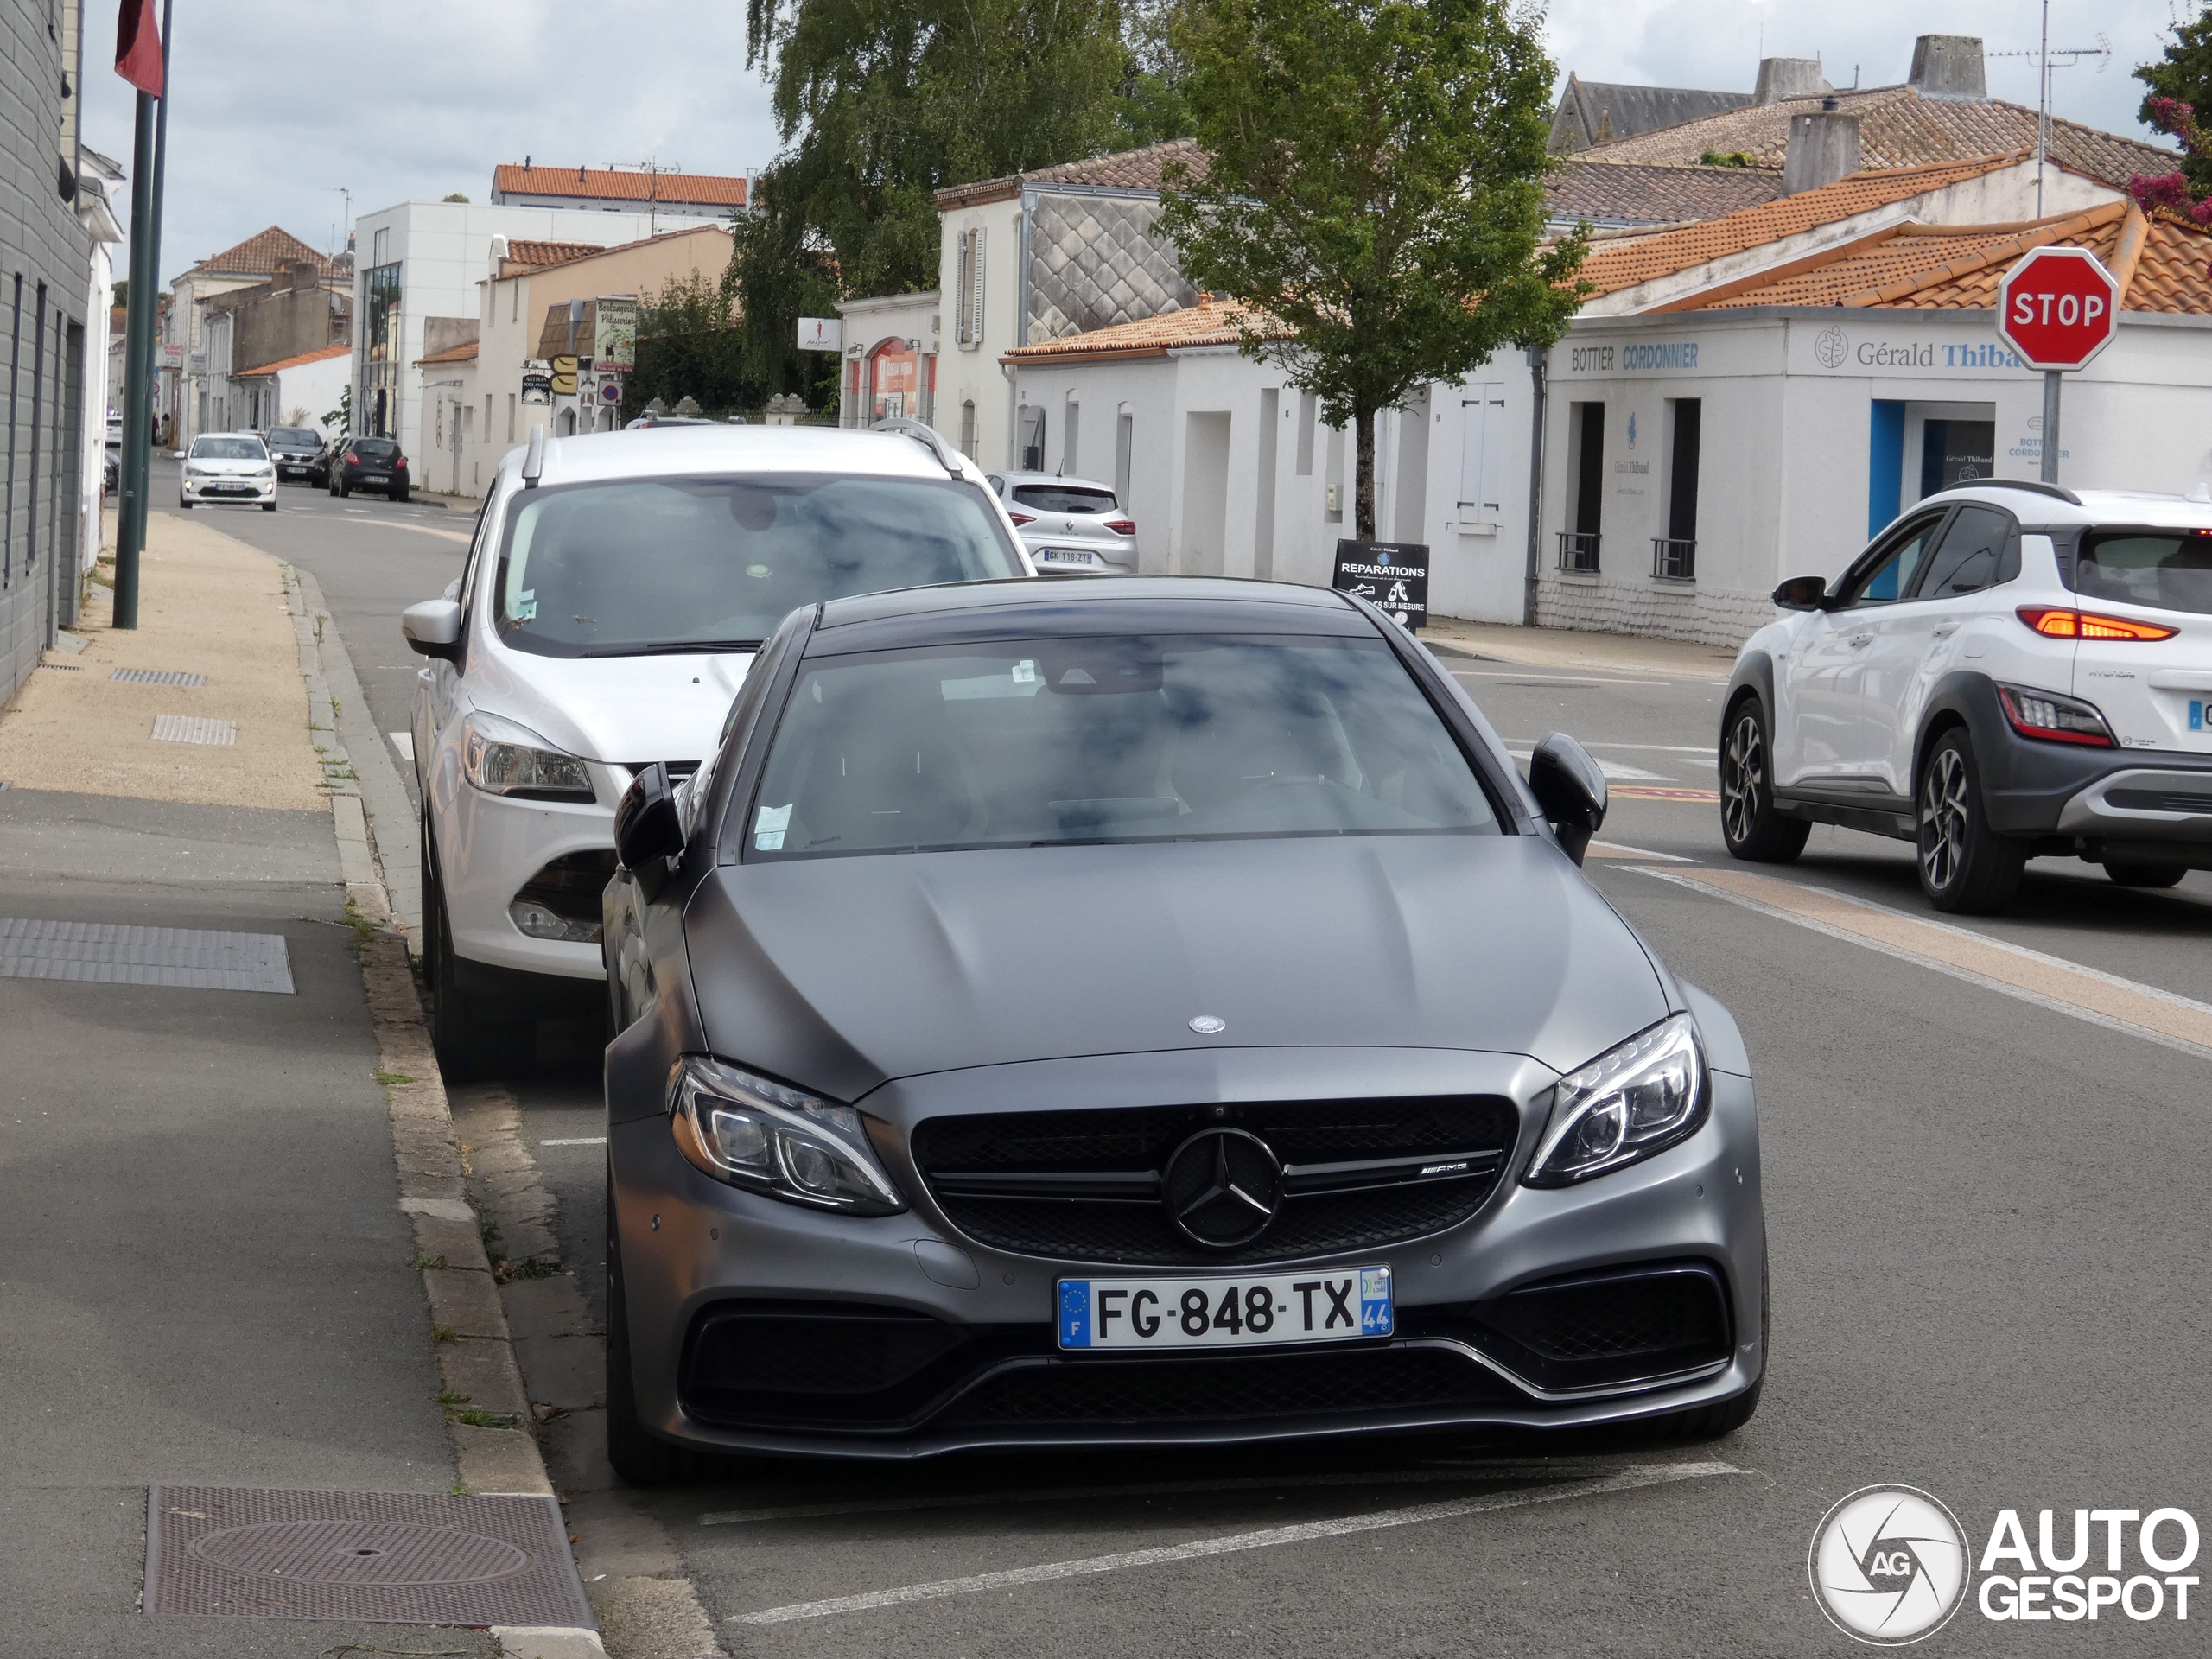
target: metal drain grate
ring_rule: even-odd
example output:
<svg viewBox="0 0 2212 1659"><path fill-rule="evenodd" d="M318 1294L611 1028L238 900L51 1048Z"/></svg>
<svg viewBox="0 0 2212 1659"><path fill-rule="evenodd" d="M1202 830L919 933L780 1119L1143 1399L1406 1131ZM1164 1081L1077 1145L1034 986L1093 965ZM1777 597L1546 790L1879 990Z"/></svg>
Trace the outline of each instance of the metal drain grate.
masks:
<svg viewBox="0 0 2212 1659"><path fill-rule="evenodd" d="M213 746L234 746L238 736L234 721L194 716L162 715L155 717L151 734L152 740Z"/></svg>
<svg viewBox="0 0 2212 1659"><path fill-rule="evenodd" d="M140 668L117 668L111 673L111 681L188 688L205 685L205 675L182 671L165 671Z"/></svg>
<svg viewBox="0 0 2212 1659"><path fill-rule="evenodd" d="M37 666L41 669L56 671L83 671L82 665L52 663L41 663Z"/></svg>
<svg viewBox="0 0 2212 1659"><path fill-rule="evenodd" d="M281 935L0 918L0 976L285 994L294 992L286 941Z"/></svg>
<svg viewBox="0 0 2212 1659"><path fill-rule="evenodd" d="M320 1492L156 1486L149 1490L144 1606L152 1614L482 1626L593 1627L556 1503L550 1497Z"/></svg>

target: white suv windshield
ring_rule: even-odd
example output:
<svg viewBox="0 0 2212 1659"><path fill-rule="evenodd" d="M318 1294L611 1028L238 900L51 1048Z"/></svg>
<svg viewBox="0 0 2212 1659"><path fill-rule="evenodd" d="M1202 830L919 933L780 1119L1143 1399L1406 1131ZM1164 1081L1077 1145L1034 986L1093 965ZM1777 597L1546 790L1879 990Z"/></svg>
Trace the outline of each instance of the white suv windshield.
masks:
<svg viewBox="0 0 2212 1659"><path fill-rule="evenodd" d="M188 456L194 460L259 461L266 458L266 450L257 437L203 436L194 441Z"/></svg>
<svg viewBox="0 0 2212 1659"><path fill-rule="evenodd" d="M2212 531L2127 531L2087 534L2075 564L2073 586L2082 596L2197 613L2212 613Z"/></svg>
<svg viewBox="0 0 2212 1659"><path fill-rule="evenodd" d="M758 476L744 478L662 478L526 491L511 511L498 583L498 628L509 646L550 656L604 656L663 650L748 648L765 639L791 611L834 596L1020 575L982 491L969 483L864 477Z"/></svg>
<svg viewBox="0 0 2212 1659"><path fill-rule="evenodd" d="M775 735L744 843L747 859L1077 842L1395 833L1497 833L1497 821L1464 752L1393 652L1379 639L1106 636L880 652L806 664Z"/></svg>

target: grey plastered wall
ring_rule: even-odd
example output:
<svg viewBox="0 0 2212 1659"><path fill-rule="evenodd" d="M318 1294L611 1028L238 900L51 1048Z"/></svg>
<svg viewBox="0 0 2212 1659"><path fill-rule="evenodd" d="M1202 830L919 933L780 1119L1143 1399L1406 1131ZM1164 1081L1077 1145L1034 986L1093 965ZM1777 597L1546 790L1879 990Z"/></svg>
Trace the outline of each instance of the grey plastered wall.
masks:
<svg viewBox="0 0 2212 1659"><path fill-rule="evenodd" d="M60 548L75 545L76 503L56 493L68 486L66 331L84 323L91 238L61 193L60 125L64 74L74 80L78 66L64 60L58 8L42 0L0 0L0 696L11 697L36 665L54 624L54 563ZM22 293L19 344L15 317L17 278ZM10 404L14 410L12 451L8 448ZM43 314L35 309L41 283L45 289Z"/></svg>

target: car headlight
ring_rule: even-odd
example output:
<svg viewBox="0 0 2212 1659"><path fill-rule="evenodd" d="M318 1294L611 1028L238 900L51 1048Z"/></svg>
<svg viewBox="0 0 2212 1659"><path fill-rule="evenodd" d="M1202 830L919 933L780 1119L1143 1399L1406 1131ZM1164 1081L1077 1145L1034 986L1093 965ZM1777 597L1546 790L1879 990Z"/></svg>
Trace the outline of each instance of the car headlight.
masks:
<svg viewBox="0 0 2212 1659"><path fill-rule="evenodd" d="M864 1216L892 1215L907 1208L903 1198L874 1163L857 1109L827 1101L704 1057L687 1056L672 1070L670 1095L671 1122L678 1148L696 1168L715 1179L792 1203Z"/></svg>
<svg viewBox="0 0 2212 1659"><path fill-rule="evenodd" d="M1685 1138L1702 1124L1710 1103L1706 1065L1693 1019L1685 1012L1652 1027L1565 1077L1556 1084L1550 1119L1524 1182L1534 1186L1564 1186L1639 1161Z"/></svg>
<svg viewBox="0 0 2212 1659"><path fill-rule="evenodd" d="M461 746L463 770L469 784L484 792L524 798L594 799L595 792L584 761L550 747L538 735L515 723L478 711L465 716Z"/></svg>

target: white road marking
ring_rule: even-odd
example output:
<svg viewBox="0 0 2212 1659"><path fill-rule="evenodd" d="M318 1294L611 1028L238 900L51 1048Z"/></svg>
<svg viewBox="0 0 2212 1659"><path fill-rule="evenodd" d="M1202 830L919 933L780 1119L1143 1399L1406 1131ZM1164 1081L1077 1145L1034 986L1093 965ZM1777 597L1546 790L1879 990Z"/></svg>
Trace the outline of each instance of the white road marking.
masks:
<svg viewBox="0 0 2212 1659"><path fill-rule="evenodd" d="M387 733L388 738L394 748L403 759L411 761L415 759L411 730L398 730Z"/></svg>
<svg viewBox="0 0 2212 1659"><path fill-rule="evenodd" d="M2028 985L1950 961L1723 887L1713 876L1741 876L1741 872L1682 872L1635 867L1646 874L2069 1017L2135 1036L2200 1058L2212 1058L2212 1042L2196 1042L2143 1020L2133 1019L2039 991ZM2024 974L2037 969L2075 977L2173 1009L2184 1028L2204 1029L2212 1020L2212 1005L1957 926L1915 916L1825 887L1751 877L1815 903L1826 901L1868 912L1890 931L1919 929L1965 942L1971 955L1983 950L2018 960Z"/></svg>
<svg viewBox="0 0 2212 1659"><path fill-rule="evenodd" d="M1612 742L1590 739L1580 739L1586 748L1635 752L1646 752L1688 754L1712 757L1718 756L1715 748L1704 746L1682 746ZM1518 747L1529 747L1541 740L1535 739L1503 740Z"/></svg>
<svg viewBox="0 0 2212 1659"><path fill-rule="evenodd" d="M778 1607L732 1617L730 1622L761 1625L893 1606L933 1599L1348 1535L1631 1490L1694 1478L1744 1472L1726 1462L1700 1462L1649 1466L1595 1478L1571 1481L1524 1491L1446 1501L1331 1520L1270 1528L1206 1539L951 1579Z"/></svg>
<svg viewBox="0 0 2212 1659"><path fill-rule="evenodd" d="M602 1146L607 1144L607 1137L603 1136L559 1138L541 1141L537 1145L544 1147Z"/></svg>
<svg viewBox="0 0 2212 1659"><path fill-rule="evenodd" d="M1460 677L1501 679L1529 683L1547 683L1581 686L1606 685L1670 686L1677 683L1672 680L1600 677L1586 675L1562 676L1510 671L1465 671L1454 669L1449 671Z"/></svg>
<svg viewBox="0 0 2212 1659"><path fill-rule="evenodd" d="M1599 856L1617 859L1630 859L1675 863L1697 864L1701 861L1682 855L1672 855L1593 839L1588 845L1587 852Z"/></svg>
<svg viewBox="0 0 2212 1659"><path fill-rule="evenodd" d="M931 1493L907 1497L712 1512L698 1517L699 1526L718 1526L807 1518L1105 1499L1280 1489L1477 1482L1496 1476L1537 1474L1559 1478L1619 1471L1617 1461L1577 1466L1563 1459L1464 1459L1456 1466L1379 1472L1347 1471L1305 1476L1228 1478L1129 1484L998 1491L977 1493Z"/></svg>

